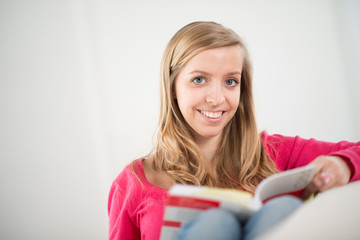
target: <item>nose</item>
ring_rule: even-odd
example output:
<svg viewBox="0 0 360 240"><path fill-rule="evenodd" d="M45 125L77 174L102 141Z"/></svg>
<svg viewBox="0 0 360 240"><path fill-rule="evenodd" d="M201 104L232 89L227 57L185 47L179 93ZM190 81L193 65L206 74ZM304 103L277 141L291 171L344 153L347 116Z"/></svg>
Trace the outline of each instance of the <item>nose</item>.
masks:
<svg viewBox="0 0 360 240"><path fill-rule="evenodd" d="M221 104L225 101L224 90L221 84L211 84L213 85L209 86L206 96L206 102L207 102L215 106L217 106Z"/></svg>

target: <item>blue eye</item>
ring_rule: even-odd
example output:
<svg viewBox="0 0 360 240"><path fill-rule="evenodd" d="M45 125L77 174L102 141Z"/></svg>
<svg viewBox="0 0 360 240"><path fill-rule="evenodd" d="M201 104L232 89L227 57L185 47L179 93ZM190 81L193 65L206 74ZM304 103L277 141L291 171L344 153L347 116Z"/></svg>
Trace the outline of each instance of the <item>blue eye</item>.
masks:
<svg viewBox="0 0 360 240"><path fill-rule="evenodd" d="M237 85L238 81L237 81L233 79L229 79L225 81L225 84L229 86L233 86Z"/></svg>
<svg viewBox="0 0 360 240"><path fill-rule="evenodd" d="M192 81L197 84L203 84L205 81L206 80L202 77L197 77L192 80Z"/></svg>

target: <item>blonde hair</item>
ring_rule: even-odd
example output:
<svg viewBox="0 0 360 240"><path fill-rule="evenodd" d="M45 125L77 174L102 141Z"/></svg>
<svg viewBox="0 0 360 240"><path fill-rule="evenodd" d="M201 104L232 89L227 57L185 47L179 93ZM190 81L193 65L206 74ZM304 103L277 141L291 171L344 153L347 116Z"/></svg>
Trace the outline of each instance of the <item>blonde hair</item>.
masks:
<svg viewBox="0 0 360 240"><path fill-rule="evenodd" d="M175 182L193 185L203 185L228 188L240 188L253 193L257 184L264 178L277 172L276 166L268 156L259 139L254 113L252 90L252 69L248 54L244 44L240 37L233 31L213 22L195 22L187 25L178 31L169 42L164 53L161 65L161 80L160 91L161 95L159 124L158 126L157 143L154 155L153 167L158 171L165 173ZM244 62L241 80L241 90L239 106L234 116L223 130L221 140L215 155L215 175L210 175L205 165L205 157L193 139L192 130L183 117L174 96L176 79L183 66L193 57L201 51L233 45L237 45L241 47L244 57Z"/></svg>

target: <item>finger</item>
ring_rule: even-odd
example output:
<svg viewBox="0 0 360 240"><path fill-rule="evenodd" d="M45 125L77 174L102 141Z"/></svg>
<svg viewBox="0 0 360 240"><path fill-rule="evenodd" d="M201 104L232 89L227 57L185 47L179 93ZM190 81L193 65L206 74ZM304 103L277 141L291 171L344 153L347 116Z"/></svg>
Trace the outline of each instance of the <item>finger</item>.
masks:
<svg viewBox="0 0 360 240"><path fill-rule="evenodd" d="M303 192L301 196L304 199L308 199L311 195L316 194L319 192L319 188L322 186L322 182L320 176L321 172L324 168L324 165L322 160L321 157L310 163L316 166L316 170L314 174L313 178L309 184Z"/></svg>
<svg viewBox="0 0 360 240"><path fill-rule="evenodd" d="M331 171L323 169L320 169L320 171L314 175L314 176L311 182L308 186L304 191L302 195L303 198L306 199L315 193L322 192L332 187L334 182L333 179L334 179L334 175Z"/></svg>
<svg viewBox="0 0 360 240"><path fill-rule="evenodd" d="M305 200L309 198L312 194L316 194L318 192L317 188L313 182L311 182L303 192L301 196L303 200L304 199Z"/></svg>
<svg viewBox="0 0 360 240"><path fill-rule="evenodd" d="M321 172L319 178L320 178L321 186L318 188L320 192L322 192L331 188L335 186L336 186L337 182L336 181L335 174L330 170L328 169Z"/></svg>
<svg viewBox="0 0 360 240"><path fill-rule="evenodd" d="M334 175L331 171L327 170L328 171L321 172L320 177L322 181L325 185L329 183L334 179Z"/></svg>

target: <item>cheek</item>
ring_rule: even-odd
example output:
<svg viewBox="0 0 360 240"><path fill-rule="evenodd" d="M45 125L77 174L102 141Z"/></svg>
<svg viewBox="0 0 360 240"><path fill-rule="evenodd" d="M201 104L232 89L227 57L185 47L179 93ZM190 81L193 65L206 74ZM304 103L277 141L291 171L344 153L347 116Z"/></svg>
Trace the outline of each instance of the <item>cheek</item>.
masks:
<svg viewBox="0 0 360 240"><path fill-rule="evenodd" d="M185 117L190 114L193 108L193 103L192 105L191 97L187 97L183 96L182 97L177 99L178 100L178 104L180 111L184 117Z"/></svg>
<svg viewBox="0 0 360 240"><path fill-rule="evenodd" d="M237 93L233 95L229 100L229 102L231 106L232 110L236 111L239 105L240 99L240 93Z"/></svg>
<svg viewBox="0 0 360 240"><path fill-rule="evenodd" d="M178 106L181 113L185 118L187 112L189 107L189 98L186 93L185 91L176 91L176 97Z"/></svg>
<svg viewBox="0 0 360 240"><path fill-rule="evenodd" d="M194 91L191 89L180 89L176 92L177 96L177 99L179 107L182 112L188 110L190 110L196 107L197 103L198 105L200 101L201 103L201 94L198 92Z"/></svg>
<svg viewBox="0 0 360 240"><path fill-rule="evenodd" d="M179 99L177 99L177 103L181 114L184 116L185 110L185 104Z"/></svg>

